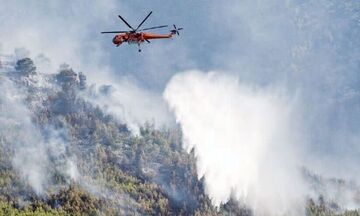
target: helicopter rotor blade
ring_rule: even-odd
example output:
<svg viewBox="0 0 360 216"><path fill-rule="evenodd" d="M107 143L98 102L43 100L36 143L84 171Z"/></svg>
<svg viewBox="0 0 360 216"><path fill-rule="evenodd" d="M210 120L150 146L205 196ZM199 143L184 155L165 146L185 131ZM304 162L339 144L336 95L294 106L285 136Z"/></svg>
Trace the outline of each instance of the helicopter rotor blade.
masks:
<svg viewBox="0 0 360 216"><path fill-rule="evenodd" d="M101 34L112 33L126 33L129 31L103 31L105 32L101 32Z"/></svg>
<svg viewBox="0 0 360 216"><path fill-rule="evenodd" d="M147 41L149 43L151 42L147 39L144 40Z"/></svg>
<svg viewBox="0 0 360 216"><path fill-rule="evenodd" d="M148 30L161 28L168 27L168 25L161 25L163 26L158 26L147 28L141 29L137 31L143 31Z"/></svg>
<svg viewBox="0 0 360 216"><path fill-rule="evenodd" d="M136 30L128 23L127 22L123 17L120 16L122 15L118 15L118 16L128 27L134 31Z"/></svg>
<svg viewBox="0 0 360 216"><path fill-rule="evenodd" d="M144 19L138 26L135 30L136 32L148 18L152 13L152 10Z"/></svg>

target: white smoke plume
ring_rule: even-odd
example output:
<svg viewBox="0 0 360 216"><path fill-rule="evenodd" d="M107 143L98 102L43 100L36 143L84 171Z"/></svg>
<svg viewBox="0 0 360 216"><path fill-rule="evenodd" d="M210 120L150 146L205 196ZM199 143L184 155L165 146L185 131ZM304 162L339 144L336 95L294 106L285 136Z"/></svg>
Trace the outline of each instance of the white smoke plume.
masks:
<svg viewBox="0 0 360 216"><path fill-rule="evenodd" d="M154 92L148 91L145 90L129 80L123 79L118 83L106 82L107 84L100 85L92 84L81 96L87 101L99 107L108 114L112 115L119 121L127 125L127 126L134 135L138 135L140 132L139 128L146 122L152 122L158 127L167 126L173 124L173 119L160 95Z"/></svg>
<svg viewBox="0 0 360 216"><path fill-rule="evenodd" d="M300 212L303 205L305 186L301 179L298 164L294 130L291 126L291 114L292 110L290 102L277 91L270 89L263 90L242 84L236 77L214 72L204 73L197 71L190 71L173 76L164 93L164 97L175 114L177 122L181 124L185 148L189 151L194 148L197 160L198 178L205 177L206 190L215 206L225 203L232 197L250 206L254 211L256 215L264 215L285 213L291 209Z"/></svg>
<svg viewBox="0 0 360 216"><path fill-rule="evenodd" d="M0 84L2 90L0 93L0 135L3 147L10 150L13 153L12 158L12 163L14 167L19 173L22 178L30 185L37 194L42 194L48 187L52 185L50 181L49 171L57 171L67 175L69 179L75 180L77 174L77 170L70 158L64 157L66 154L66 142L63 138L63 131L56 130L53 128L47 128L43 132L33 124L30 110L24 105L25 94L19 89L6 77L1 77ZM50 160L54 160L56 162L55 166L52 166Z"/></svg>

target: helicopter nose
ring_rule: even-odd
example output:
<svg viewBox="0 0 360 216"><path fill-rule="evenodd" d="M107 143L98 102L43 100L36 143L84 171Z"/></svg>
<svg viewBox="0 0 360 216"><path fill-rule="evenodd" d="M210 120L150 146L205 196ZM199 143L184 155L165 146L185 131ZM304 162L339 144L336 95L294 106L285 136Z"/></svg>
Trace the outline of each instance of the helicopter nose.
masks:
<svg viewBox="0 0 360 216"><path fill-rule="evenodd" d="M114 44L117 44L117 36L115 36L112 41Z"/></svg>
<svg viewBox="0 0 360 216"><path fill-rule="evenodd" d="M115 45L119 45L123 42L123 38L120 36L118 35L113 38L113 42Z"/></svg>

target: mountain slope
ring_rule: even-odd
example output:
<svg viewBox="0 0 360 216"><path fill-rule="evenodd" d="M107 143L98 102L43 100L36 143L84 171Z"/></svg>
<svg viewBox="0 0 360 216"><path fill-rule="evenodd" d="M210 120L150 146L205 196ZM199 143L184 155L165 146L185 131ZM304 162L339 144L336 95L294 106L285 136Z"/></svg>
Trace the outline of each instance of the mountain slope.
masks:
<svg viewBox="0 0 360 216"><path fill-rule="evenodd" d="M68 65L62 65L58 74L41 74L36 72L36 67L31 59L25 58L13 63L9 67L1 69L0 120L0 215L252 215L251 211L232 200L218 209L214 208L205 192L203 180L197 178L194 153L185 153L182 146L182 134L178 128L156 129L153 124L147 123L140 127L140 135L134 135L125 124L117 120L86 99L89 89L86 84L86 77L82 74L77 74ZM335 215L336 210L324 202L309 200L307 214L312 215ZM343 215L360 215L356 212L347 212Z"/></svg>

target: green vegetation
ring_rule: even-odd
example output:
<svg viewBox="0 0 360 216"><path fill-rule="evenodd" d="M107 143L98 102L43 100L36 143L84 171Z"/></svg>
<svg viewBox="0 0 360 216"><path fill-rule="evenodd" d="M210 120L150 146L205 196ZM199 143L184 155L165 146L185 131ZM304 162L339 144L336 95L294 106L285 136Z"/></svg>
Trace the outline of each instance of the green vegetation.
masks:
<svg viewBox="0 0 360 216"><path fill-rule="evenodd" d="M24 215L28 216L37 215L45 216L50 215L194 215L253 215L249 209L241 208L233 199L217 209L211 205L211 201L204 191L204 181L197 178L194 153L185 153L181 145L182 136L179 128L169 129L156 129L153 124L147 123L140 128L140 134L135 136L130 133L126 125L120 123L111 116L104 113L97 107L87 102L78 96L86 90L86 77L82 76L82 82L77 81L77 74L67 66L62 68L58 75L51 75L47 77L50 87L37 87L33 85L30 76L36 75L34 65L30 59L18 61L16 68L21 76L12 81L25 90L27 106L31 112L33 124L42 132L46 134L46 128L53 128L60 131L66 131L66 151L58 156L50 156L47 174L47 184L43 193L37 194L14 166L13 159L16 148L12 148L13 140L9 140L9 133L19 134L17 127L5 133L0 133L0 215ZM315 202L310 200L306 208L307 215L359 215L358 211L347 211L342 214L337 214L335 210L323 202ZM77 177L71 178L59 168L65 158L74 158L77 171Z"/></svg>
<svg viewBox="0 0 360 216"><path fill-rule="evenodd" d="M340 213L332 208L329 208L324 202L320 196L318 204L317 202L316 204L313 200L309 200L306 208L306 212L308 216L360 216L360 212L355 210L349 210L341 211L341 213Z"/></svg>

